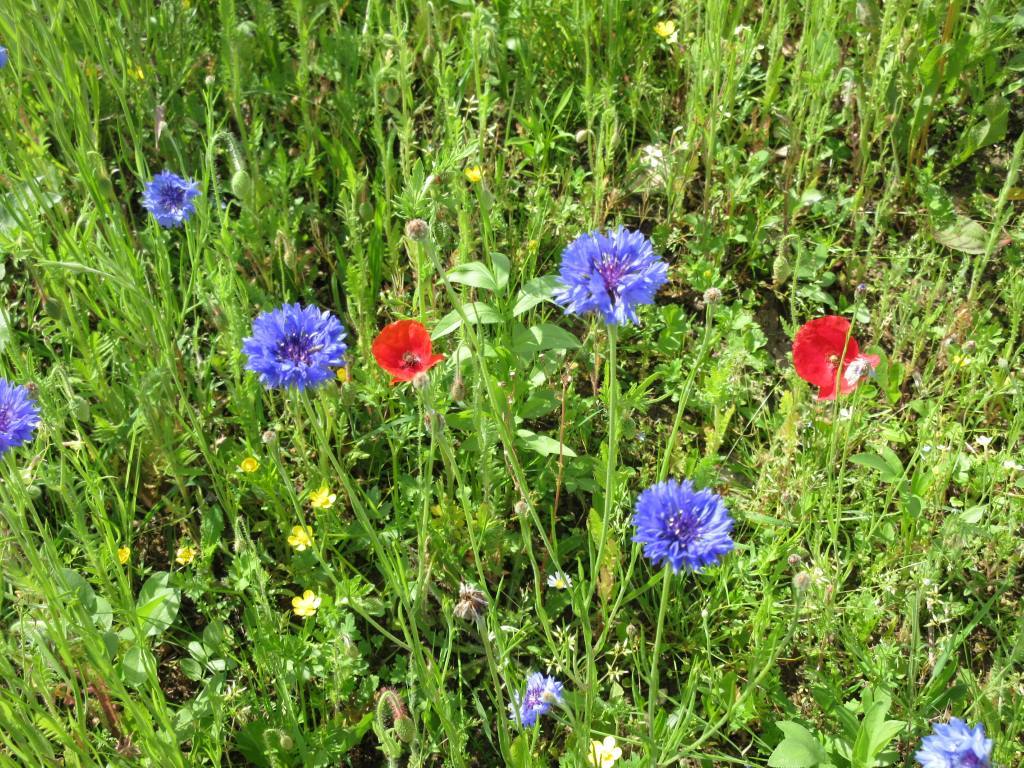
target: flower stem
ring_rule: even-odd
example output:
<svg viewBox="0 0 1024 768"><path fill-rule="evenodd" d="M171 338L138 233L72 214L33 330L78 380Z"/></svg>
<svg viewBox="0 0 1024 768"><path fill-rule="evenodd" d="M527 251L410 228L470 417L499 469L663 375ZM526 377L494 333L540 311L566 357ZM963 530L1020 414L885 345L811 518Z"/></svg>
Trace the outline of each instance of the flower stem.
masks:
<svg viewBox="0 0 1024 768"><path fill-rule="evenodd" d="M655 739L655 711L659 695L660 653L671 585L671 568L666 564L662 569L662 588L653 649L649 679L648 706L648 752L652 766L657 766L660 753L656 754Z"/></svg>
<svg viewBox="0 0 1024 768"><path fill-rule="evenodd" d="M608 337L607 384L608 435L607 440L605 485L604 483L604 500L596 563L593 570L587 605L591 602L599 580L612 512L615 499L615 480L617 465L618 424L617 371L617 325L607 325Z"/></svg>

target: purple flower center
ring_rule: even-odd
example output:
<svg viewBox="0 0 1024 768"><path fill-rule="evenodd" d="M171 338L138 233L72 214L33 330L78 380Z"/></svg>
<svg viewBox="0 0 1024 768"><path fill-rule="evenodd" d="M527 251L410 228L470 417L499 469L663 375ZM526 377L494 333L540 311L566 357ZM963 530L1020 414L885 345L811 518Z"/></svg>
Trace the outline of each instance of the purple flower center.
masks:
<svg viewBox="0 0 1024 768"><path fill-rule="evenodd" d="M401 367L404 369L411 369L419 366L421 361L419 356L411 352L405 352L402 357L402 363Z"/></svg>
<svg viewBox="0 0 1024 768"><path fill-rule="evenodd" d="M695 523L695 519L692 513L686 510L677 510L668 516L665 520L665 528L682 546L687 546L693 542L698 536L698 529Z"/></svg>
<svg viewBox="0 0 1024 768"><path fill-rule="evenodd" d="M11 425L11 416L10 409L5 406L0 408L0 431L5 431L9 429Z"/></svg>
<svg viewBox="0 0 1024 768"><path fill-rule="evenodd" d="M960 768L985 768L987 761L977 756L972 750L962 755L954 755L952 756L954 760L958 759L956 765Z"/></svg>
<svg viewBox="0 0 1024 768"><path fill-rule="evenodd" d="M320 349L310 344L311 338L308 334L292 334L277 344L277 355L279 359L286 360L298 365L310 365L312 361L312 354Z"/></svg>
<svg viewBox="0 0 1024 768"><path fill-rule="evenodd" d="M186 189L175 185L164 185L159 189L158 194L160 204L165 207L176 209L182 209L186 203Z"/></svg>
<svg viewBox="0 0 1024 768"><path fill-rule="evenodd" d="M615 294L621 280L626 270L626 265L612 254L606 256L596 268L598 273L601 277L606 290L611 294Z"/></svg>

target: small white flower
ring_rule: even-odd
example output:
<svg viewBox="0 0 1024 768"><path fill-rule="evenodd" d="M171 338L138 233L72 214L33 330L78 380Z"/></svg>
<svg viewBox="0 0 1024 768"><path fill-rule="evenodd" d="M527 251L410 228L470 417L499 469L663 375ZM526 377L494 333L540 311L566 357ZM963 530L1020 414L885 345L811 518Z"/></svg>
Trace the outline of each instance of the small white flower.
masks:
<svg viewBox="0 0 1024 768"><path fill-rule="evenodd" d="M572 585L572 580L569 575L561 571L557 571L547 577L547 584L549 588L564 590L570 588Z"/></svg>
<svg viewBox="0 0 1024 768"><path fill-rule="evenodd" d="M990 445L994 438L990 436L978 436L975 440L976 444L982 448L986 448Z"/></svg>

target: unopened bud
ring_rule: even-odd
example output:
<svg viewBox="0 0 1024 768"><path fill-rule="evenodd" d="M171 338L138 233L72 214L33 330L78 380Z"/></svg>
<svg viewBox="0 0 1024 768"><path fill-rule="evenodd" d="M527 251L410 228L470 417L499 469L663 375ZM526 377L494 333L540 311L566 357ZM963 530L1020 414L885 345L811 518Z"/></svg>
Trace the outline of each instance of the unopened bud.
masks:
<svg viewBox="0 0 1024 768"><path fill-rule="evenodd" d="M252 181L247 171L243 169L239 169L232 175L230 183L232 194L236 197L242 200L247 200L252 192Z"/></svg>
<svg viewBox="0 0 1024 768"><path fill-rule="evenodd" d="M450 392L450 396L453 401L460 401L464 400L466 392L465 389L464 381L460 373L457 373L451 386Z"/></svg>
<svg viewBox="0 0 1024 768"><path fill-rule="evenodd" d="M805 571L802 571L794 575L792 582L794 589L799 593L805 592L809 586L811 581L811 577L809 573Z"/></svg>
<svg viewBox="0 0 1024 768"><path fill-rule="evenodd" d="M788 559L788 563L792 566L796 566L802 562L802 558L800 554L796 553L790 555Z"/></svg>
<svg viewBox="0 0 1024 768"><path fill-rule="evenodd" d="M705 304L715 304L722 300L722 294L721 290L713 286L704 291L703 296L703 300Z"/></svg>
<svg viewBox="0 0 1024 768"><path fill-rule="evenodd" d="M411 743L415 735L415 726L412 719L407 716L394 719L393 728L397 737L406 744Z"/></svg>
<svg viewBox="0 0 1024 768"><path fill-rule="evenodd" d="M577 144L581 144L585 143L591 134L590 129L582 128L576 132L575 136L575 140Z"/></svg>
<svg viewBox="0 0 1024 768"><path fill-rule="evenodd" d="M262 435L262 442L265 444L270 444L275 442L277 438L277 435L275 431L271 429L265 430Z"/></svg>
<svg viewBox="0 0 1024 768"><path fill-rule="evenodd" d="M425 239L429 236L429 226L425 220L418 218L407 221L404 230L406 237L414 241L421 241Z"/></svg>
<svg viewBox="0 0 1024 768"><path fill-rule="evenodd" d="M855 293L858 295L862 295L866 293L868 288L865 283L861 282L855 288Z"/></svg>
<svg viewBox="0 0 1024 768"><path fill-rule="evenodd" d="M529 506L525 500L519 500L514 506L514 512L517 517L522 518L526 517L529 511Z"/></svg>
<svg viewBox="0 0 1024 768"><path fill-rule="evenodd" d="M429 378L426 372L421 371L415 374L412 379L412 384L417 390L422 390L428 386L429 382Z"/></svg>

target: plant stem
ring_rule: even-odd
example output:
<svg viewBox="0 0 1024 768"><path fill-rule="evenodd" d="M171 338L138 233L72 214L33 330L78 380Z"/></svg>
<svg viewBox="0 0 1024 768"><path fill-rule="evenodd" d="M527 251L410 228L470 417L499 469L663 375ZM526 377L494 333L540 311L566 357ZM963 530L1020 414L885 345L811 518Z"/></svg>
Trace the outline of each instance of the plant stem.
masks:
<svg viewBox="0 0 1024 768"><path fill-rule="evenodd" d="M662 588L656 630L655 640L652 653L651 668L649 679L648 706L648 751L652 766L656 766L661 752L656 753L655 740L655 711L659 695L660 669L659 660L671 583L671 568L666 564L662 570Z"/></svg>
<svg viewBox="0 0 1024 768"><path fill-rule="evenodd" d="M602 521L596 560L593 570L587 605L591 603L600 575L609 526L615 499L615 480L617 465L618 422L617 379L617 326L608 324L608 351L606 385L607 391L608 433Z"/></svg>

